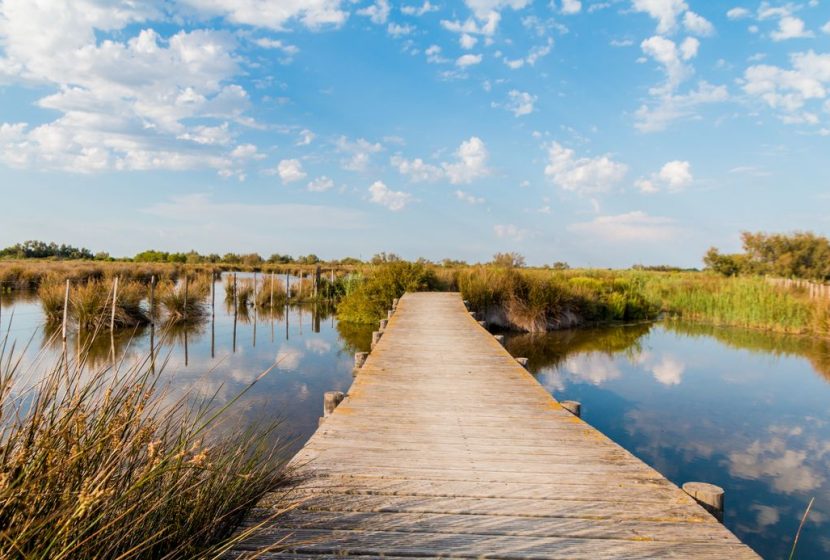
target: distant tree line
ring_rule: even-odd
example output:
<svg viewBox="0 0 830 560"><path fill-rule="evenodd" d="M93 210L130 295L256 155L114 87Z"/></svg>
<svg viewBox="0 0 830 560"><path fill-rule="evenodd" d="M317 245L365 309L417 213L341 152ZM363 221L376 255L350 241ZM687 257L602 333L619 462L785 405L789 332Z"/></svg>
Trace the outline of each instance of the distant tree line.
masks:
<svg viewBox="0 0 830 560"><path fill-rule="evenodd" d="M721 254L717 248L711 247L703 258L707 269L729 276L749 274L756 275L761 274L789 278L798 278L819 281L830 281L830 240L810 232L797 232L790 234L775 234L742 232L743 253Z"/></svg>
<svg viewBox="0 0 830 560"><path fill-rule="evenodd" d="M39 258L49 258L73 260L90 260L95 258L95 255L89 250L85 248L77 248L70 245L52 243L30 240L7 247L0 250L0 258L14 258L18 259Z"/></svg>

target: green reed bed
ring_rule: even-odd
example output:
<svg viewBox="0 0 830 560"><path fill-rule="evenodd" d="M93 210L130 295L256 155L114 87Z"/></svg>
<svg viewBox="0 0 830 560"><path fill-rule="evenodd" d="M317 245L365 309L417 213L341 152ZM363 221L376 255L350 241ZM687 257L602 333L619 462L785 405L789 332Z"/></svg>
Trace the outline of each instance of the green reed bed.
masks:
<svg viewBox="0 0 830 560"><path fill-rule="evenodd" d="M215 558L246 533L234 533L242 518L266 492L286 487L288 482L283 451L272 443L275 426L227 432L218 429L231 405L220 407L209 401L190 406L187 396L175 401L157 386L158 377L151 372L149 359L117 372L107 368L85 369L85 360L56 363L38 372L27 371L4 340L0 349L0 558L42 560ZM40 379L35 386L21 386L22 379ZM281 493L284 507L291 507L287 494Z"/></svg>
<svg viewBox="0 0 830 560"><path fill-rule="evenodd" d="M676 274L650 274L644 284L644 291L648 296L661 304L663 310L671 316L713 324L765 329L782 332L799 333L830 334L828 301L811 300L807 297L770 284L760 277L726 277L705 273L680 273Z"/></svg>
<svg viewBox="0 0 830 560"><path fill-rule="evenodd" d="M387 311L393 299L401 297L406 291L419 291L437 288L437 280L432 269L423 264L400 261L365 267L357 274L350 277L346 282L347 290L338 307L338 315L342 321L361 323L373 323L387 316Z"/></svg>

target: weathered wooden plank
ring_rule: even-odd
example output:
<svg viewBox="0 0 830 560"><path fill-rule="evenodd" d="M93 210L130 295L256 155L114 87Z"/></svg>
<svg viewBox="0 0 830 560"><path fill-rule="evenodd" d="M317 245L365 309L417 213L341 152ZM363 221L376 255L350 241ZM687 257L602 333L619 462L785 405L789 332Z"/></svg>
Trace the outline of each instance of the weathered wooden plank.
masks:
<svg viewBox="0 0 830 560"><path fill-rule="evenodd" d="M275 539L287 539L285 550L307 553L375 555L386 554L404 556L440 555L452 558L549 559L693 558L699 559L736 560L746 558L758 559L747 547L730 543L695 542L690 543L605 539L580 539L576 538L495 536L439 533L410 533L371 531L296 530L267 529L248 541L246 547L253 548L271 542Z"/></svg>
<svg viewBox="0 0 830 560"><path fill-rule="evenodd" d="M483 535L499 535L533 537L612 538L623 540L642 540L684 542L697 542L720 541L738 543L737 538L718 524L695 524L679 522L667 522L644 524L638 521L554 518L534 518L499 515L481 515L414 513L346 512L308 511L300 508L291 512L280 520L280 526L287 529L311 528L337 530L364 530L437 533L459 533ZM252 526L266 517L268 510L255 510L245 526Z"/></svg>
<svg viewBox="0 0 830 560"><path fill-rule="evenodd" d="M371 354L367 357L346 397L292 461L303 480L291 497L303 501L297 509L263 527L227 557L242 558L246 551L285 541L283 550L264 553L264 559L357 558L586 558L758 558L684 492L595 429L562 408L506 350L468 314L457 294L406 294ZM249 528L266 519L284 498L276 494L266 496L243 525Z"/></svg>

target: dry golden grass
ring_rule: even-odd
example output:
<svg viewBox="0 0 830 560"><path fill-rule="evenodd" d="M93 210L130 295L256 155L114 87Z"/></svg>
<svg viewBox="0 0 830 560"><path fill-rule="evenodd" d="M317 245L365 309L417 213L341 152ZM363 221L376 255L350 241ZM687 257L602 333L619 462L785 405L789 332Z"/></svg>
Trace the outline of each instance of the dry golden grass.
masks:
<svg viewBox="0 0 830 560"><path fill-rule="evenodd" d="M273 443L275 425L235 430L228 437L215 428L234 402L219 408L210 401L190 406L187 397L172 401L159 388L148 359L120 372L105 368L87 369L83 356L79 362L61 361L37 373L35 387L19 387L18 379L32 378L32 372L23 370L4 340L0 352L0 557L28 560L215 558L246 533L233 534L242 517L265 493L284 486L287 480L281 448Z"/></svg>

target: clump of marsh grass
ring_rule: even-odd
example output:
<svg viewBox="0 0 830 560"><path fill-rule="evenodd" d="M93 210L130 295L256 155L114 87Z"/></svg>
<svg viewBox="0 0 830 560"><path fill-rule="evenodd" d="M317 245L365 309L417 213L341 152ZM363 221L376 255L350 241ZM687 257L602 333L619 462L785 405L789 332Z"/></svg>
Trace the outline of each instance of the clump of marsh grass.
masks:
<svg viewBox="0 0 830 560"><path fill-rule="evenodd" d="M192 279L188 278L177 283L167 282L160 284L157 291L159 303L166 313L168 323L197 322L203 319L208 313L208 307L205 299L210 292L211 278L201 275Z"/></svg>
<svg viewBox="0 0 830 560"><path fill-rule="evenodd" d="M289 481L281 448L270 443L276 426L234 432L226 437L215 430L233 402L217 408L211 400L190 406L186 397L172 401L158 386L148 358L127 370L87 369L83 356L76 362L61 360L39 372L25 371L6 338L0 348L0 558L43 560L215 558L251 531L233 532L243 517L265 493L286 486ZM19 379L40 379L34 387L21 387Z"/></svg>
<svg viewBox="0 0 830 560"><path fill-rule="evenodd" d="M272 280L266 276L263 280L256 293L256 304L258 308L263 309L280 308L285 304L286 298L286 293L283 285L275 278L272 283Z"/></svg>
<svg viewBox="0 0 830 560"><path fill-rule="evenodd" d="M114 323L115 328L128 328L148 323L148 318L141 304L145 297L146 287L136 281L125 281L119 283L115 301L115 311L113 317L113 283L96 280L70 284L68 318L76 323L82 330L96 330L100 328L108 328ZM65 282L54 277L42 283L38 289L38 295L47 321L54 323L61 321L63 317L65 297Z"/></svg>

